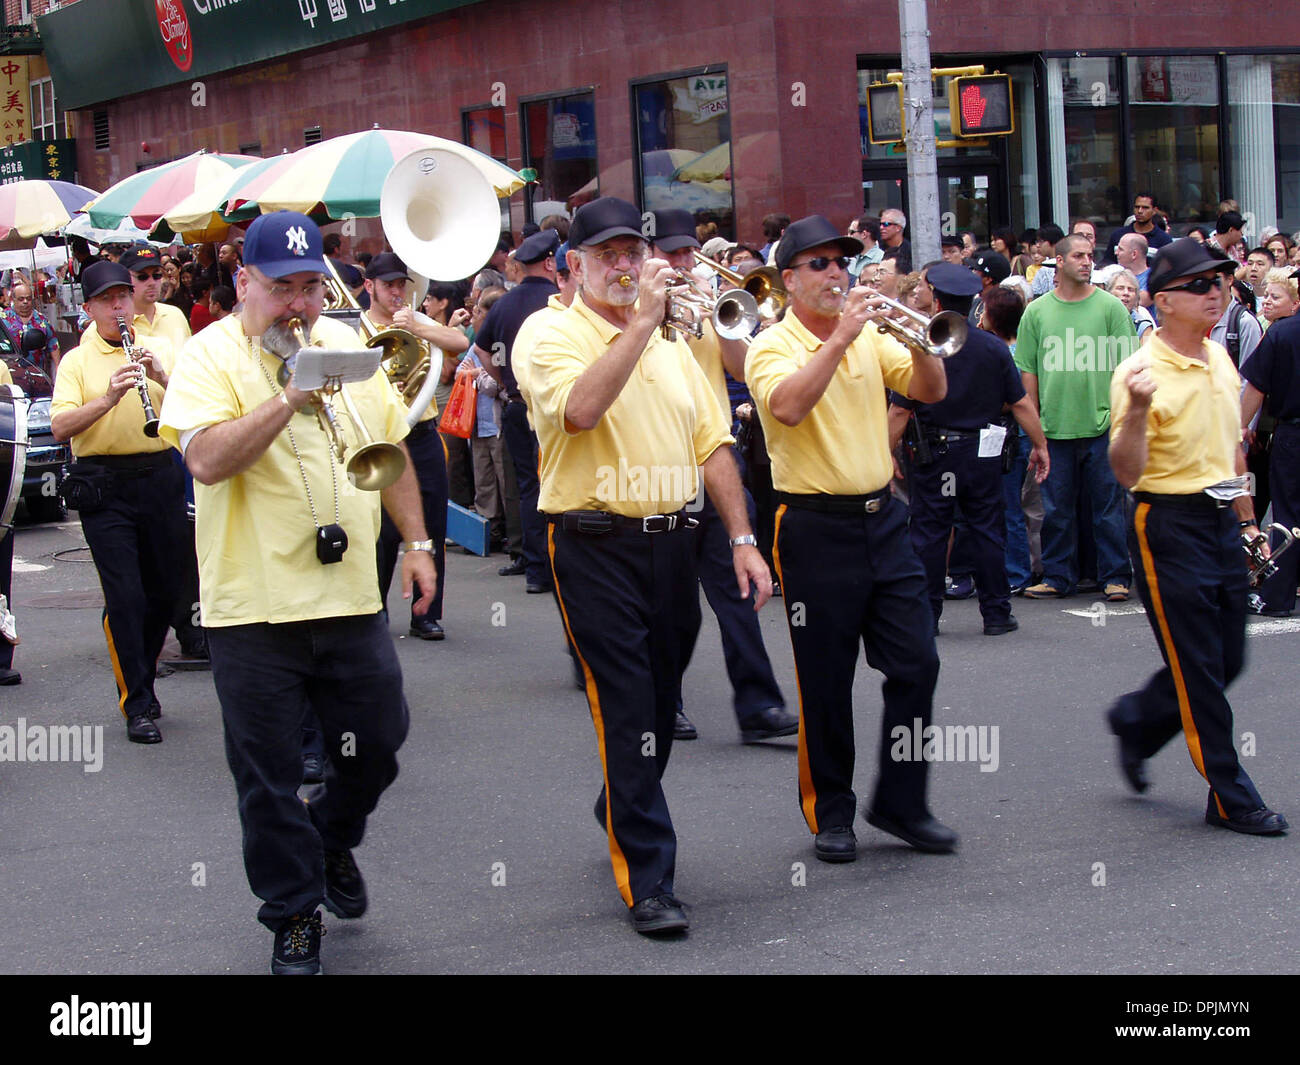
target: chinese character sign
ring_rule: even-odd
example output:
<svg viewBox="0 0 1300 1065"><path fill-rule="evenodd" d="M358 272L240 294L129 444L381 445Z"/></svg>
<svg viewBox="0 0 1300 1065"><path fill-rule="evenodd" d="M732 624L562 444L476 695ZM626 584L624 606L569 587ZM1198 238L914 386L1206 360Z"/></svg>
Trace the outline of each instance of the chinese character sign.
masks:
<svg viewBox="0 0 1300 1065"><path fill-rule="evenodd" d="M24 56L2 56L0 60L0 143L13 145L31 139L28 58Z"/></svg>

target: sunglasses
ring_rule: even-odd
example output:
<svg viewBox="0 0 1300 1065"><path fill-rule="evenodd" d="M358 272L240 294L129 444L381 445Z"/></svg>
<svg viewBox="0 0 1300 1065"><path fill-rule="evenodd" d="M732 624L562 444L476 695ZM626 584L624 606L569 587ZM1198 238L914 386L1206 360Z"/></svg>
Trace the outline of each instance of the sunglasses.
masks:
<svg viewBox="0 0 1300 1065"><path fill-rule="evenodd" d="M1181 285L1165 287L1162 291L1168 292L1179 291L1185 291L1198 296L1206 294L1220 286L1221 282L1220 276L1213 277L1199 277Z"/></svg>
<svg viewBox="0 0 1300 1065"><path fill-rule="evenodd" d="M797 269L804 266L808 266L816 272L823 272L833 264L837 266L842 270L847 269L850 259L845 255L832 258L826 257L817 257L802 263L791 265L790 269Z"/></svg>
<svg viewBox="0 0 1300 1065"><path fill-rule="evenodd" d="M136 279L142 282L149 280L158 280L162 279L164 275L162 271L158 271L138 273L134 275Z"/></svg>

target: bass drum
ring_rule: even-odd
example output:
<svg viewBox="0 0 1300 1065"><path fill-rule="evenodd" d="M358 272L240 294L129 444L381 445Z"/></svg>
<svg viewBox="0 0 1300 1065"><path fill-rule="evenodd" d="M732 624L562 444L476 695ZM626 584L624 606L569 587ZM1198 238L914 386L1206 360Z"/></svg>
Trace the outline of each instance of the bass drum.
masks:
<svg viewBox="0 0 1300 1065"><path fill-rule="evenodd" d="M28 444L28 413L29 401L22 389L14 384L0 385L0 490L3 494L3 509L0 513L0 541L12 531L14 514L23 486Z"/></svg>

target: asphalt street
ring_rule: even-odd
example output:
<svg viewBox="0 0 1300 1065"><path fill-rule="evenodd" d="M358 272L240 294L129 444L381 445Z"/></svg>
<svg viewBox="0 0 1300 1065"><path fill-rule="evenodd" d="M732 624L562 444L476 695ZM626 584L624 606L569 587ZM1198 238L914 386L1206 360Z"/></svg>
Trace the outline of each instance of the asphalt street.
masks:
<svg viewBox="0 0 1300 1065"><path fill-rule="evenodd" d="M594 734L583 696L573 689L551 598L525 595L522 578L498 578L499 555L488 559L449 554L444 643L408 640L397 595L393 624L413 718L398 780L384 796L356 856L370 888L370 912L355 921L327 917L322 956L327 973L1265 973L1293 971L1300 952L1298 837L1248 838L1204 825L1205 788L1179 739L1152 761L1153 788L1140 799L1125 790L1102 714L1117 695L1144 682L1159 658L1140 607L1101 610L1094 597L1015 603L1019 633L984 638L974 600L948 604L939 641L942 664L934 720L983 728L983 757L931 766L931 808L962 835L957 855L923 856L858 820L859 861L838 867L817 862L797 805L795 740L740 745L715 622L706 605L699 648L685 680L686 707L702 738L676 745L664 783L679 837L677 893L692 906L692 931L681 940L651 941L631 931L591 809L601 779ZM224 761L219 708L208 674L178 672L160 682L162 745L130 745L118 709L100 622L101 597L78 523L18 528L13 598L22 640L15 659L23 685L0 689L0 726L103 725L102 769L71 763L0 762L0 897L6 901L0 970L7 973L265 973L271 947L243 873L234 789ZM1252 621L1247 670L1231 690L1245 763L1269 805L1300 823L1300 724L1295 687L1299 621ZM875 776L880 678L861 663L855 690L859 797L869 794ZM798 699L784 614L776 601L762 611L766 641L788 700Z"/></svg>

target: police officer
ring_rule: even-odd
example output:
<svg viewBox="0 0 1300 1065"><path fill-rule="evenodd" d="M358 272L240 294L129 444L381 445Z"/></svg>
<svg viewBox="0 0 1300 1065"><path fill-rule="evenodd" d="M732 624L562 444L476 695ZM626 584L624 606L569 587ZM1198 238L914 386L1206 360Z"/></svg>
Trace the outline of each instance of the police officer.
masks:
<svg viewBox="0 0 1300 1065"><path fill-rule="evenodd" d="M515 337L526 318L545 307L550 297L557 294L555 253L560 243L557 231L544 229L523 240L513 255L523 272L523 279L494 304L474 342L478 361L500 383L503 402L502 432L515 469L519 493L527 594L547 593L552 589L546 554L546 525L538 510L538 439L528 424L526 406L512 368L511 361Z"/></svg>
<svg viewBox="0 0 1300 1065"><path fill-rule="evenodd" d="M1300 526L1300 315L1273 322L1251 357L1242 364L1240 371L1246 382L1242 400L1242 424L1248 443L1252 437L1248 427L1266 399L1268 412L1276 422L1269 450L1268 482L1271 492L1274 521L1289 528ZM1277 558L1275 574L1264 581L1261 590L1264 616L1285 617L1293 613L1300 570L1300 544ZM1283 538L1275 534L1271 549L1277 550Z"/></svg>
<svg viewBox="0 0 1300 1065"><path fill-rule="evenodd" d="M94 485L98 499L83 498L77 509L99 576L105 600L103 623L118 689L119 704L132 742L151 744L163 739L155 721L161 712L153 690L156 665L179 593L184 551L189 544L183 477L165 440L145 434L146 416L136 383L144 375L154 412L160 410L173 364L173 351L165 339L155 336L138 342L139 365L125 358L117 320L132 315L132 277L126 266L100 261L84 271L85 308L93 323L80 344L62 360L51 405L53 434L57 440L71 440L74 483Z"/></svg>
<svg viewBox="0 0 1300 1065"><path fill-rule="evenodd" d="M694 532L699 580L718 623L726 667L733 691L733 707L744 743L756 743L797 733L799 717L787 710L769 660L755 611L738 592L726 527L704 491L698 516L699 526ZM702 337L684 334L687 343L708 380L724 421L732 423L725 374L743 383L747 344L741 339L720 339L707 312L701 314ZM695 265L693 250L699 248L693 215L687 210L656 211L652 253L688 278ZM699 732L679 707L674 738L681 740L696 739ZM746 490L745 503L752 524L754 516L753 501Z"/></svg>
<svg viewBox="0 0 1300 1065"><path fill-rule="evenodd" d="M985 635L994 636L1016 631L1018 623L1010 611L1009 584L1005 564L1005 516L1002 488L1002 456L1007 430L999 421L1008 406L1034 444L1028 462L1040 484L1049 467L1046 440L1032 402L1028 399L1007 345L991 333L971 327L963 348L944 362L949 389L940 403L917 404L903 397L894 398L894 406L915 410L916 429L925 442L913 450L907 472L911 508L910 533L912 544L925 569L928 594L936 632L943 608L948 544L958 505L966 520L967 543L972 557ZM927 275L940 310L966 317L982 283L969 268L942 262L930 268Z"/></svg>
<svg viewBox="0 0 1300 1065"><path fill-rule="evenodd" d="M1152 266L1147 285L1162 323L1140 352L1121 363L1112 377L1109 461L1120 484L1134 491L1135 505L1129 539L1141 599L1165 664L1142 689L1122 696L1108 712L1109 728L1118 736L1120 766L1129 785L1139 793L1149 786L1144 763L1182 728L1194 766L1209 783L1206 823L1248 834L1279 834L1288 828L1285 818L1267 808L1238 758L1234 745L1233 713L1224 690L1243 669L1247 579L1239 532L1256 533L1253 502L1246 488L1237 372L1225 350L1205 337L1221 314L1225 290L1220 274L1231 274L1237 265L1186 237L1162 247Z"/></svg>
<svg viewBox="0 0 1300 1065"><path fill-rule="evenodd" d="M606 833L615 879L636 931L651 934L685 931L690 921L673 891L677 841L660 781L671 750L680 680L700 625L699 595L685 504L696 495L700 473L730 533L736 579L743 595L756 585L755 609L771 595L770 575L753 542L726 424L705 378L684 342L662 336L666 291L675 274L665 261L648 257L638 209L625 201L605 196L579 209L571 225L568 263L581 288L570 307L553 319L532 348L527 377L542 456L540 504L548 523L548 542L557 598L584 676L605 779L595 812Z"/></svg>
<svg viewBox="0 0 1300 1065"><path fill-rule="evenodd" d="M953 851L958 836L931 815L926 800L927 762L890 758L892 731L929 727L939 665L924 573L906 534L906 508L890 492L893 468L887 431L886 387L924 402L939 402L946 390L943 362L923 351L913 353L866 325L872 316L869 290L849 287L847 265L862 246L856 238L844 237L822 216L809 216L787 227L775 259L791 301L784 319L755 338L746 361L746 378L766 436L778 506L774 554L787 612L801 702L798 776L801 805L819 860L842 863L856 858L852 692L860 639L870 664L885 674L879 778L874 797L864 812L868 822L926 852Z"/></svg>

